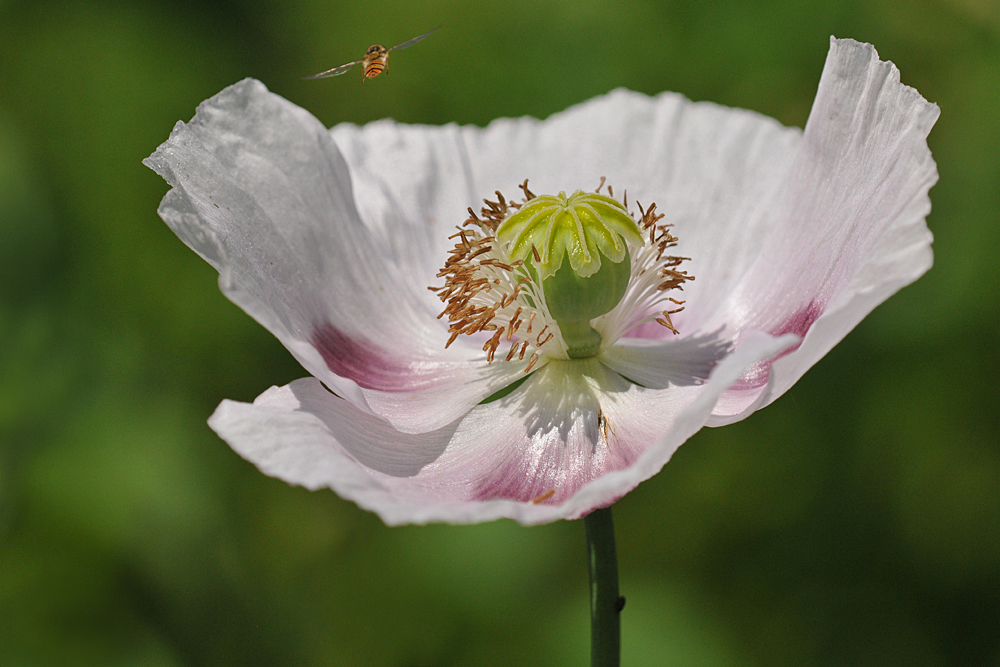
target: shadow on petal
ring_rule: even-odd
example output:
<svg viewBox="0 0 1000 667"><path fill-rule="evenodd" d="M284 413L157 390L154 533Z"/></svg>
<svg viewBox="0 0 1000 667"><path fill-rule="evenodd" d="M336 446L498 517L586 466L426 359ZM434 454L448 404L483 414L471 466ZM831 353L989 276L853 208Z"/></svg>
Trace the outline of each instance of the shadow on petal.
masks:
<svg viewBox="0 0 1000 667"><path fill-rule="evenodd" d="M524 421L527 438L532 439L546 439L558 437L558 441L563 445L567 443L571 429L576 426L582 430L582 436L595 447L597 442L597 424L600 412L600 402L585 373L577 371L575 367L585 365L580 363L552 361L547 372L541 374L536 382L530 383L517 410Z"/></svg>
<svg viewBox="0 0 1000 667"><path fill-rule="evenodd" d="M665 389L672 386L691 386L704 384L715 367L733 348L732 342L722 337L723 328L713 332L694 335L668 340L625 338L602 353L601 358L606 365L640 386L653 389Z"/></svg>
<svg viewBox="0 0 1000 667"><path fill-rule="evenodd" d="M474 498L481 500L499 498L554 504L562 503L584 484L609 471L627 467L634 459L634 451L614 446L615 438L608 430L606 417L602 411L602 401L613 400L614 394L628 391L633 385L595 359L570 361L552 360L518 391L491 404L496 410L508 412L517 421L516 436L498 445L504 450L496 462L477 484Z"/></svg>
<svg viewBox="0 0 1000 667"><path fill-rule="evenodd" d="M428 433L410 434L399 432L387 422L355 408L314 381L297 381L288 386L299 403L298 410L312 414L319 418L342 448L361 464L372 470L394 477L412 477L441 456L454 435L458 422Z"/></svg>

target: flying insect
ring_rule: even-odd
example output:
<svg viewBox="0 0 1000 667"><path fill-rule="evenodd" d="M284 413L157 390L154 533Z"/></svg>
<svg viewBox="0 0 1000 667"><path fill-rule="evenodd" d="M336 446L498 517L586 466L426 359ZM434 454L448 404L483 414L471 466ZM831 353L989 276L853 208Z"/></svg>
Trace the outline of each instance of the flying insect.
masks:
<svg viewBox="0 0 1000 667"><path fill-rule="evenodd" d="M374 78L387 69L389 52L406 48L424 39L437 30L440 25L423 34L388 49L378 44L373 45L368 48L363 58L304 78L308 80L326 78L343 74L358 64L363 64L363 79Z"/></svg>

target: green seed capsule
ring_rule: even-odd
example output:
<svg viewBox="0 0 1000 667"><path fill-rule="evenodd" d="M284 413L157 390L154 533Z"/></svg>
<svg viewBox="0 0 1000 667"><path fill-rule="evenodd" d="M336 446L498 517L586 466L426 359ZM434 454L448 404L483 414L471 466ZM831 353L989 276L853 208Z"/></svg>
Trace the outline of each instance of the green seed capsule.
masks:
<svg viewBox="0 0 1000 667"><path fill-rule="evenodd" d="M612 310L625 295L630 277L631 265L627 244L643 246L643 239L638 226L621 203L604 195L579 191L568 197L561 191L558 196L543 195L532 199L499 226L496 233L498 241L506 246L511 261L523 260L532 267L534 274L541 280L549 312L556 321L572 358L594 357L600 350L601 337L590 325L590 321Z"/></svg>

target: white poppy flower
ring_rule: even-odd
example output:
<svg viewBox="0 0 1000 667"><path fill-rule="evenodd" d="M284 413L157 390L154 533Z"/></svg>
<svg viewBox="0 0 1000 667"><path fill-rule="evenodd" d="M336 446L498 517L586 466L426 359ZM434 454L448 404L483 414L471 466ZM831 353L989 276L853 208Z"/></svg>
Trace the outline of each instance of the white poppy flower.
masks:
<svg viewBox="0 0 1000 667"><path fill-rule="evenodd" d="M866 44L834 39L805 131L783 127L766 117L664 93L653 98L619 89L548 118L497 119L487 127L402 125L391 120L325 129L312 115L248 78L202 103L191 123L180 123L146 163L172 185L158 212L180 238L219 271L221 291L280 339L312 376L263 392L252 404L223 401L208 423L233 449L268 474L311 489L330 488L393 524L439 521L466 523L508 517L527 524L577 517L611 503L660 470L677 448L700 428L738 421L777 398L878 304L925 272L932 264L928 192L938 175L925 141L939 110L899 80L899 71ZM541 287L562 265L581 278L613 270L624 285L605 314L583 314L571 325L559 304L574 303ZM580 233L548 248L555 232L517 215L524 179L552 214ZM461 228L473 206L506 192L492 218ZM615 212L593 192L603 176L628 203Z"/></svg>

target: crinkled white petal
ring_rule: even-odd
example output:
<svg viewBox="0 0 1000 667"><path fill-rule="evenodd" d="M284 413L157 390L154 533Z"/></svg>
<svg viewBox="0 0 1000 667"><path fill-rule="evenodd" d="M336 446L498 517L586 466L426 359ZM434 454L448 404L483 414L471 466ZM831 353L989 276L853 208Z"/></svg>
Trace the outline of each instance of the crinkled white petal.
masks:
<svg viewBox="0 0 1000 667"><path fill-rule="evenodd" d="M711 425L719 425L738 420L778 397L881 302L926 272L932 264L931 235L924 221L930 210L929 190L937 180L937 170L925 140L939 113L939 108L923 99L915 90L900 83L898 69L891 63L880 60L873 46L848 40L832 40L831 48L803 139L786 179L761 216L767 231L756 263L731 288L725 304L707 323L737 330L759 329L775 335L794 333L803 337L802 346L776 361L771 369L764 363L723 396Z"/></svg>
<svg viewBox="0 0 1000 667"><path fill-rule="evenodd" d="M658 471L678 447L705 424L719 395L750 366L797 343L797 336L776 338L755 333L741 348L717 364L706 383L659 390L644 389L624 380L595 361L550 363L507 397L475 408L465 417L435 432L407 435L326 391L318 381L310 378L264 392L253 404L224 401L210 420L210 426L240 454L268 474L311 489L327 487L375 512L389 524L438 522L469 523L506 517L530 524L577 517L609 504Z"/></svg>
<svg viewBox="0 0 1000 667"><path fill-rule="evenodd" d="M462 341L445 351L448 334L426 296L429 277L417 279L392 260L394 250L385 237L365 227L355 208L348 168L326 130L310 113L267 91L261 83L249 79L228 88L201 105L190 124L178 123L167 141L145 162L174 187L163 199L160 215L187 244L220 271L220 286L226 295L276 335L309 371L356 406L373 411L403 430L416 432L436 429L462 415L478 402L517 378L525 364L487 367L483 351Z"/></svg>
<svg viewBox="0 0 1000 667"><path fill-rule="evenodd" d="M349 166L359 214L388 259L416 284L427 286L443 284L437 275L454 243L449 237L468 217L467 208L471 207L478 212L484 197L493 195L493 191L476 187L469 172L468 153L464 146L463 129L454 124L442 126L404 125L388 118L361 127L346 123L335 126L330 133ZM436 313L442 311L443 305L431 291L425 289L417 296Z"/></svg>

